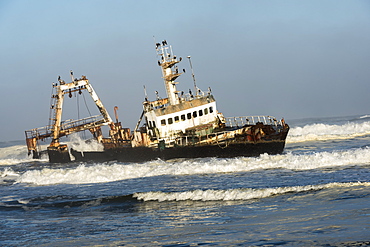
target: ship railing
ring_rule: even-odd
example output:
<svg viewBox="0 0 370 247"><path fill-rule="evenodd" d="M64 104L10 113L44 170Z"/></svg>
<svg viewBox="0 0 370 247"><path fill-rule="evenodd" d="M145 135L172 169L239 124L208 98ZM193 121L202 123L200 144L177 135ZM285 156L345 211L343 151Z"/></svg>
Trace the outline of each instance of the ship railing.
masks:
<svg viewBox="0 0 370 247"><path fill-rule="evenodd" d="M202 144L209 143L220 143L224 142L229 139L234 137L236 131L230 130L215 132L202 136L195 135L191 136L182 136L180 137L175 135L164 138L156 138L158 142L160 141L164 141L166 147L183 146L193 145L196 143ZM272 116L246 116L242 117L229 117L225 118L226 127L232 127L230 128L241 127L250 125L254 125L259 122L265 125L269 125L274 126L278 129L284 126L282 120L278 120ZM153 142L152 147L156 146L157 142Z"/></svg>
<svg viewBox="0 0 370 247"><path fill-rule="evenodd" d="M61 123L61 130L65 130L88 124L98 123L99 126L103 125L100 123L104 122L104 119L102 115L94 115L96 116L92 116L81 119L75 120L66 120ZM47 126L36 128L29 130L25 131L26 137L27 139L34 138L39 139L43 139L51 136L51 135L53 131L53 125L47 125Z"/></svg>
<svg viewBox="0 0 370 247"><path fill-rule="evenodd" d="M181 94L179 96L180 102L190 101L201 98L205 97L206 93L205 93L201 90L198 87L198 91L194 93L194 96L193 93L189 93ZM208 91L208 95L211 95L210 91L209 93Z"/></svg>
<svg viewBox="0 0 370 247"><path fill-rule="evenodd" d="M29 130L25 131L26 137L26 139L35 138L43 137L46 138L50 136L52 132L52 127L53 126L49 125L47 126L36 128Z"/></svg>
<svg viewBox="0 0 370 247"><path fill-rule="evenodd" d="M226 140L234 137L236 132L232 131L219 131L221 132L216 132L202 136L193 135L195 136L187 136L177 137L173 136L164 138L157 138L158 141L164 141L166 148L178 146L191 146L197 143L198 144L202 145L203 144L208 144L212 143L219 144L223 143ZM153 142L152 147L154 147L158 145L157 143Z"/></svg>
<svg viewBox="0 0 370 247"><path fill-rule="evenodd" d="M275 117L271 116L245 116L241 117L229 117L225 118L225 123L227 127L241 127L247 125L253 125L259 122L260 122L266 125L274 125L277 127L279 124L281 127L282 123L281 120L277 120Z"/></svg>
<svg viewBox="0 0 370 247"><path fill-rule="evenodd" d="M104 119L102 115L94 115L96 116L92 116L81 119L75 120L72 119L63 121L61 125L61 130L65 130L77 127L77 126L81 126L89 124L98 123L104 122ZM98 124L100 125L102 124Z"/></svg>

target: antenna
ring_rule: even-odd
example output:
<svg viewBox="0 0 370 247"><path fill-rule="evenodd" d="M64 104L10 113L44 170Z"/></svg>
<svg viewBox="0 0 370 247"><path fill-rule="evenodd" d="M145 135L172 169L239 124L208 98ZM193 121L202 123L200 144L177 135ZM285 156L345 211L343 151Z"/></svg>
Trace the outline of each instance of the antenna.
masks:
<svg viewBox="0 0 370 247"><path fill-rule="evenodd" d="M114 112L116 120L116 124L117 123L119 122L118 117L118 112L117 114L118 108L118 106L115 106L114 108Z"/></svg>
<svg viewBox="0 0 370 247"><path fill-rule="evenodd" d="M73 71L71 70L70 69L70 73L72 81L73 83L74 80Z"/></svg>
<svg viewBox="0 0 370 247"><path fill-rule="evenodd" d="M144 84L144 91L145 97L145 101L148 101L147 90L146 92L146 87Z"/></svg>
<svg viewBox="0 0 370 247"><path fill-rule="evenodd" d="M154 43L156 47L157 52L158 51L158 47L159 48L161 44L157 42L156 41L154 34L153 37Z"/></svg>
<svg viewBox="0 0 370 247"><path fill-rule="evenodd" d="M187 56L188 60L189 58L190 67L192 72L192 76L194 84L194 89L196 93L196 96L198 96L198 91L197 89L195 77L191 61L191 56Z"/></svg>

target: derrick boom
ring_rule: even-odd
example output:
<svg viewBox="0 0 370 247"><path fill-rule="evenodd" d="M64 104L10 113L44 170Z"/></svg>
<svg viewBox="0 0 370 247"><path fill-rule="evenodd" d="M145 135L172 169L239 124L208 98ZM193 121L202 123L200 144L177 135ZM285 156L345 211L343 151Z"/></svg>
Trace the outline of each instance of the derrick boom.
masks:
<svg viewBox="0 0 370 247"><path fill-rule="evenodd" d="M84 76L80 79L73 79L73 81L69 83L65 83L64 81L59 79L59 86L57 83L53 83L53 88L56 94L52 94L52 102L50 116L50 122L48 126L33 129L25 131L28 154L33 153L33 158L39 158L40 152L38 145L38 140L44 140L48 138L52 138L50 145L48 149L58 150L61 149L65 150L66 146L59 143L60 138L74 133L86 130L90 130L97 139L102 140L101 136L97 136L94 132L101 133L99 126L108 125L113 129L113 122L109 114L86 77ZM81 93L82 90L87 90L95 103L101 115L93 116L81 119L62 122L63 105L65 93L71 95L72 92L77 92Z"/></svg>

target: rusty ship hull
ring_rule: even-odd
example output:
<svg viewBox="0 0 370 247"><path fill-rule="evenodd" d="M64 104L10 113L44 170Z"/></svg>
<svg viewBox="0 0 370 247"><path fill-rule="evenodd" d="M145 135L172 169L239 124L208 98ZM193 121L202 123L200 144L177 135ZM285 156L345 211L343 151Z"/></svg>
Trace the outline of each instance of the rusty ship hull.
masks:
<svg viewBox="0 0 370 247"><path fill-rule="evenodd" d="M172 145L169 145L164 142L159 142L151 147L144 146L138 147L131 147L129 146L108 148L100 152L84 152L71 149L71 155L78 161L109 161L116 160L122 162L143 162L156 159L167 160L182 158L203 158L207 157L228 158L238 157L242 156L247 157L255 157L264 154L274 155L280 154L284 151L286 138L289 131L289 125L283 124L281 129L275 130L280 125L266 125L261 122L257 122L256 124L230 127L225 126L224 128L206 135L195 135L176 138ZM228 125L235 125L236 118L233 118L233 123L228 122ZM254 117L249 117L249 119L254 119Z"/></svg>
<svg viewBox="0 0 370 247"><path fill-rule="evenodd" d="M112 149L101 152L97 151L90 151L84 152L71 149L71 154L75 159L75 161L79 161L86 162L90 161L95 162L114 161L125 162L144 162L158 159L167 160L183 158L187 159L212 157L221 158L248 157L255 157L264 154L274 155L283 153L285 145L285 140L281 141L266 141L255 143L236 143L230 144L226 147L216 145L196 146L179 147L167 148L162 150L158 148L156 149L145 147L138 147L132 148L129 147Z"/></svg>

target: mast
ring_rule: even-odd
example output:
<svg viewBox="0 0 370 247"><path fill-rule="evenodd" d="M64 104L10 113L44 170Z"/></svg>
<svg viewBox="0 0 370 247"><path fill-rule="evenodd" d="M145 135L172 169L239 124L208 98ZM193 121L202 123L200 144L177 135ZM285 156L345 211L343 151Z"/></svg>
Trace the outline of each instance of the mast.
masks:
<svg viewBox="0 0 370 247"><path fill-rule="evenodd" d="M53 121L54 119L52 134L52 141L50 145L51 146L58 146L59 144L59 135L61 123L62 113L62 109L64 98L64 92L61 88L61 86L56 86L57 88L57 94L52 96L55 97L56 102L55 107L54 117Z"/></svg>
<svg viewBox="0 0 370 247"><path fill-rule="evenodd" d="M198 89L196 85L196 82L194 73L191 60L191 56L186 57L189 59L190 67L192 72L192 76L194 85L194 91L197 97L198 95Z"/></svg>
<svg viewBox="0 0 370 247"><path fill-rule="evenodd" d="M183 73L178 73L178 67L174 66L182 60L182 57L178 61L172 50L172 46L168 45L166 39L160 43L156 43L156 48L158 59L159 57L158 65L162 67L162 73L164 81L166 92L170 105L175 105L180 103L179 97L178 95L179 91L177 91L176 84L179 83L174 81Z"/></svg>

